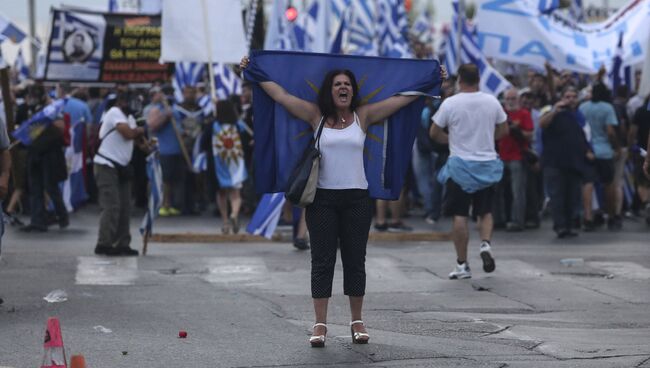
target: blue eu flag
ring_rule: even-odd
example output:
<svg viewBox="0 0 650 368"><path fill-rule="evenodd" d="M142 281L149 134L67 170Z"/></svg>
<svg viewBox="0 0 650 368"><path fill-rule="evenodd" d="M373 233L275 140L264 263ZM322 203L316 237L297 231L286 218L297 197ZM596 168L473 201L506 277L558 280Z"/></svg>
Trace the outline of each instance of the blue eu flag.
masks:
<svg viewBox="0 0 650 368"><path fill-rule="evenodd" d="M397 94L415 94L437 96L441 82L439 61L433 60L398 59L387 58L277 51L256 51L251 54L249 66L245 70L246 79L254 82L273 81L285 88L292 95L316 103L319 88L327 72L334 69L350 69L358 81L361 104L376 102ZM255 186L259 193L285 192L289 175L313 136L313 131L309 124L290 115L285 109L270 98L257 84L253 84L255 147ZM412 149L424 102L421 98L394 113L386 122L373 125L368 129L364 152L365 171L370 193L373 198L389 199L393 200L399 197L405 175L411 159Z"/></svg>

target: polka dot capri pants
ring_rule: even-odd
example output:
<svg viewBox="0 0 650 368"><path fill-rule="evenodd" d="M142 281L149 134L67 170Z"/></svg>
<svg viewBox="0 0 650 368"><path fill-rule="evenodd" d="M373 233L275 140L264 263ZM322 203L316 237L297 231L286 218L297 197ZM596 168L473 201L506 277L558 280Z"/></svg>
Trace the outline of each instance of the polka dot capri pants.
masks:
<svg viewBox="0 0 650 368"><path fill-rule="evenodd" d="M331 298L333 278L337 253L337 248L340 248L344 275L344 294L350 296L363 296L365 292L366 277L365 270L365 261L366 249L372 214L372 204L367 190L357 189L331 190L318 188L316 193L314 202L306 208L306 220L310 236L311 250L311 289L313 298Z"/></svg>

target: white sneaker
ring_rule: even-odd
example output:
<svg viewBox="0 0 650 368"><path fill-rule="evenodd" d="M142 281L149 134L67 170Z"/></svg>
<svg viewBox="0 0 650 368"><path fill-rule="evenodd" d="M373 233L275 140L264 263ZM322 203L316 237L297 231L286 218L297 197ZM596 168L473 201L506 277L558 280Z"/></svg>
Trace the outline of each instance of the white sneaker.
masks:
<svg viewBox="0 0 650 368"><path fill-rule="evenodd" d="M495 262L491 252L491 247L489 243L483 240L480 247L480 256L483 262L483 270L488 273L495 271Z"/></svg>
<svg viewBox="0 0 650 368"><path fill-rule="evenodd" d="M466 261L465 263L461 264L456 264L455 268L454 269L449 275L449 279L464 279L471 278L471 271Z"/></svg>

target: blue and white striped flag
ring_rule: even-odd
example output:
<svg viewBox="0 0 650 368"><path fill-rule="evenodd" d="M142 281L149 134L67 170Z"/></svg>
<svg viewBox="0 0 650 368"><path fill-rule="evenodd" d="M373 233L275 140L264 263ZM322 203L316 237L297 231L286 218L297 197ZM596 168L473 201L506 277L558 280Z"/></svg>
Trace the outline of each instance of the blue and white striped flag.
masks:
<svg viewBox="0 0 650 368"><path fill-rule="evenodd" d="M379 56L399 58L410 58L412 55L408 39L408 21L404 4L404 0L382 0L378 2L377 34L379 45Z"/></svg>
<svg viewBox="0 0 650 368"><path fill-rule="evenodd" d="M211 97L210 95L206 93L199 97L197 103L198 105L201 109L204 117L207 117L211 115L213 111L214 110L213 105L211 102Z"/></svg>
<svg viewBox="0 0 650 368"><path fill-rule="evenodd" d="M8 39L15 43L19 43L23 41L26 37L26 33L21 30L12 22L0 14L0 43Z"/></svg>
<svg viewBox="0 0 650 368"><path fill-rule="evenodd" d="M162 187L163 183L162 176L162 171L160 163L158 150L156 150L147 156L146 163L146 171L150 186L150 190L147 210L144 216L140 229L140 233L143 235L150 235L152 232L153 223L156 216L157 216L162 203Z"/></svg>
<svg viewBox="0 0 650 368"><path fill-rule="evenodd" d="M537 8L541 14L549 14L551 13L560 7L560 0L538 0L537 3Z"/></svg>
<svg viewBox="0 0 650 368"><path fill-rule="evenodd" d="M267 193L263 195L246 229L246 231L250 234L263 236L269 239L271 238L276 228L280 218L285 200L284 193L280 192L281 193Z"/></svg>
<svg viewBox="0 0 650 368"><path fill-rule="evenodd" d="M626 66L623 65L624 61L624 52L623 43L624 33L620 32L619 38L615 54L612 63L612 69L609 75L610 85L614 92L621 86L627 86L628 91L632 90L632 71L630 65Z"/></svg>
<svg viewBox="0 0 650 368"><path fill-rule="evenodd" d="M70 131L71 145L65 148L65 157L68 169L68 178L61 184L62 198L69 213L80 207L88 198L85 183L85 178L83 173L84 163L84 154L86 131L86 122L82 120L77 121L72 121L70 125Z"/></svg>
<svg viewBox="0 0 650 368"><path fill-rule="evenodd" d="M569 14L571 18L577 22L584 22L585 20L585 13L583 5L582 0L572 0L569 9Z"/></svg>
<svg viewBox="0 0 650 368"><path fill-rule="evenodd" d="M287 20L285 16L285 12L287 8L287 0L275 0L273 3L273 7L265 38L264 49L267 50L296 50L296 45L295 34L293 30L294 25Z"/></svg>
<svg viewBox="0 0 650 368"><path fill-rule="evenodd" d="M368 0L358 0L351 3L350 10L349 21L347 25L347 34L348 50L346 50L348 54L368 56L379 56L379 48L375 23L375 3Z"/></svg>
<svg viewBox="0 0 650 368"><path fill-rule="evenodd" d="M484 92L496 95L511 87L510 82L491 66L489 62L478 46L474 36L463 17L460 57L460 63L471 63L477 65L480 75L480 90ZM455 14L453 18L453 23L449 30L445 43L445 65L450 74L456 74L458 67L456 53L456 40L458 36L456 27L458 20L457 1L454 2Z"/></svg>
<svg viewBox="0 0 650 368"><path fill-rule="evenodd" d="M330 17L330 0L315 0L307 10L299 16L294 25L294 31L296 43L295 49L300 51L324 53L329 52L331 48L330 31L331 24Z"/></svg>
<svg viewBox="0 0 650 368"><path fill-rule="evenodd" d="M227 98L232 95L240 95L242 87L242 79L235 73L234 73L230 67L223 63L214 63L213 68L217 97L222 100Z"/></svg>
<svg viewBox="0 0 650 368"><path fill-rule="evenodd" d="M199 152L197 155L193 156L193 169L194 173L198 173L207 171L207 153L205 152Z"/></svg>
<svg viewBox="0 0 650 368"><path fill-rule="evenodd" d="M421 12L414 22L411 28L411 33L416 36L419 41L425 43L430 43L433 41L433 37L434 29L431 22L431 17L429 11L425 10L426 11Z"/></svg>
<svg viewBox="0 0 650 368"><path fill-rule="evenodd" d="M30 75L29 68L25 62L22 52L22 49L18 49L18 53L14 63L14 68L17 73L17 77L19 82L22 82L30 78Z"/></svg>
<svg viewBox="0 0 650 368"><path fill-rule="evenodd" d="M195 86L202 81L205 71L205 65L201 63L189 62L179 62L175 64L175 73L172 82L174 90L174 97L177 103L183 103L183 96L182 92L184 87L189 86Z"/></svg>

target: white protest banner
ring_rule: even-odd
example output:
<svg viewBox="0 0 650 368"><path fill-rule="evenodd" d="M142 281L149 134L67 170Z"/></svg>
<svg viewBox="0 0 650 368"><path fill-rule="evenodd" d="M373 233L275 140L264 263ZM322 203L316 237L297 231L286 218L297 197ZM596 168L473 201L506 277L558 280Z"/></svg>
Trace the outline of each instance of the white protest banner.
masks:
<svg viewBox="0 0 650 368"><path fill-rule="evenodd" d="M540 15L539 10L531 7L527 0L481 0L478 9L478 43L485 55L496 59L542 67L547 60L556 68L580 72L595 73L603 63L609 69L617 47L619 35L623 33L624 65L630 65L642 62L646 51L650 28L650 0L632 0L606 21L595 24L577 24L567 21L564 17L553 15Z"/></svg>
<svg viewBox="0 0 650 368"><path fill-rule="evenodd" d="M161 55L161 60L165 62L179 62L183 61L208 63L210 62L239 63L242 56L247 54L246 43L240 1L226 0L215 1L189 0L163 0L162 16ZM204 17L203 4L205 4L207 16ZM207 27L204 26L204 19L207 19ZM207 54L210 49L212 55Z"/></svg>

